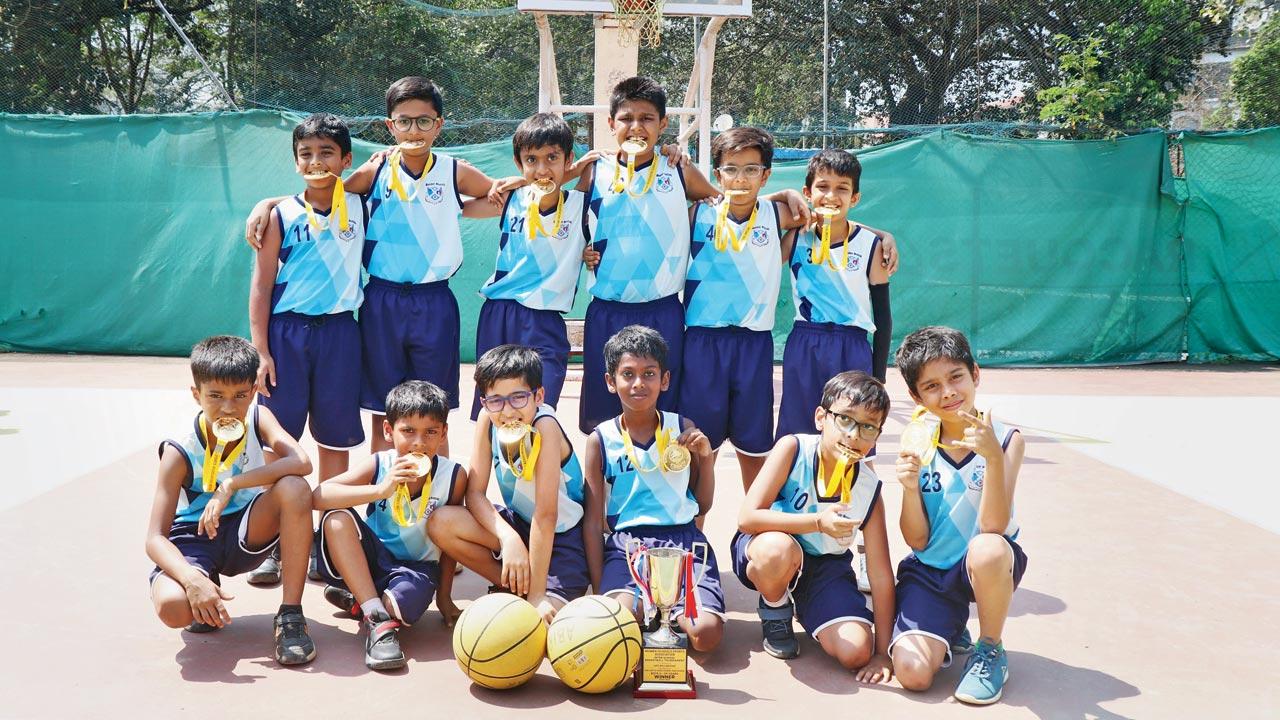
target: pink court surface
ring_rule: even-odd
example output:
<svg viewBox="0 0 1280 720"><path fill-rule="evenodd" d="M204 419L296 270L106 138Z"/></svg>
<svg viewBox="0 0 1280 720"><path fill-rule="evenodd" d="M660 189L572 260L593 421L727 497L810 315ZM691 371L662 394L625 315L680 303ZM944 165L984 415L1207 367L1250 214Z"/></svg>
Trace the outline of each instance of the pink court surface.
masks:
<svg viewBox="0 0 1280 720"><path fill-rule="evenodd" d="M453 661L449 637L435 609L400 637L411 662L405 670L388 676L365 670L356 622L338 617L312 582L303 601L319 651L315 663L296 669L279 668L271 659L271 620L280 592L231 579L233 625L213 635L192 635L162 627L148 602L144 530L154 483L157 442L191 418L190 378L183 359L0 355L0 553L5 591L0 594L0 718L576 717L598 712L704 718L807 717L1279 718L1280 521L1276 471L1265 460L1276 438L1280 367L994 370L983 373L978 405L1025 430L1029 449L1018 487L1017 511L1030 564L1004 633L1012 672L1001 704L985 709L967 708L950 699L961 664L943 671L932 690L917 694L888 686L861 686L804 637L800 659L782 662L762 653L753 596L731 576L728 548L742 494L736 464L726 446L719 463L715 506L706 526L719 558L729 610L725 641L711 657L694 657L698 700L633 700L626 689L601 696L580 695L562 686L547 663L524 688L500 693L472 687ZM894 411L880 445L895 562L907 553L895 526L901 493L887 467L909 410L904 384L891 370ZM472 427L460 413L449 429L454 457L468 457ZM454 591L462 606L482 592L483 582L468 571L460 577ZM577 383L569 383L560 413L576 420Z"/></svg>

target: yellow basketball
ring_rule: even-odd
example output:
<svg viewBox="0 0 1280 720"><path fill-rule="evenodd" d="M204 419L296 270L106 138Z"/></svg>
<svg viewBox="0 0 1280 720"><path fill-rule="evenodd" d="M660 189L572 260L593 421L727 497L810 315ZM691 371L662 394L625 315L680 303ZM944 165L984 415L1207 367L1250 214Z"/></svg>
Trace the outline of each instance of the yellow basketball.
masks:
<svg viewBox="0 0 1280 720"><path fill-rule="evenodd" d="M569 687L587 693L605 693L628 681L639 662L641 651L641 631L632 613L611 597L594 595L580 598L569 603L557 613L548 631L547 654L557 675Z"/></svg>
<svg viewBox="0 0 1280 720"><path fill-rule="evenodd" d="M527 682L537 670L545 654L547 626L535 608L523 599L511 594L499 593L482 596L466 608L458 620L453 635L454 654L460 668L475 683L491 689L509 689Z"/></svg>

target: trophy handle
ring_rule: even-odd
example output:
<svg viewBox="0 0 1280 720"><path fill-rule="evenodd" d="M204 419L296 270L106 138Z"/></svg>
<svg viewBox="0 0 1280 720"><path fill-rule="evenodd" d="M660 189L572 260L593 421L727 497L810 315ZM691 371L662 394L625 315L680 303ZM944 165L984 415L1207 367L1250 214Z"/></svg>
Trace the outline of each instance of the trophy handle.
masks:
<svg viewBox="0 0 1280 720"><path fill-rule="evenodd" d="M710 549L708 543L702 542L696 542L691 544L691 548L690 553L694 555L695 559L698 559L697 551L700 546L702 550L701 562L703 566L702 571L695 581L694 585L699 585L709 570Z"/></svg>
<svg viewBox="0 0 1280 720"><path fill-rule="evenodd" d="M641 601L644 606L642 609L647 613L652 601L651 591L646 581L637 566L639 562L644 560L648 554L648 549L641 540L631 537L626 541L625 548L629 572L637 586L641 591Z"/></svg>

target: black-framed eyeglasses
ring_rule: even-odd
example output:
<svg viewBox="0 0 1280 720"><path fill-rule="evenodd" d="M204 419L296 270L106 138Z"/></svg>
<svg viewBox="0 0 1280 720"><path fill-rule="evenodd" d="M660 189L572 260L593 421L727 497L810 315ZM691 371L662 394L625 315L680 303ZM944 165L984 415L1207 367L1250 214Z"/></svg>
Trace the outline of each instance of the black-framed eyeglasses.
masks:
<svg viewBox="0 0 1280 720"><path fill-rule="evenodd" d="M430 131L441 118L437 116L422 116L418 117L401 117L391 118L392 125L397 131L406 132L416 125L417 128L422 131Z"/></svg>
<svg viewBox="0 0 1280 720"><path fill-rule="evenodd" d="M876 424L860 422L852 417L824 408L826 415L832 419L837 429L841 432L847 434L855 432L860 439L870 442L876 441L882 433L882 428Z"/></svg>
<svg viewBox="0 0 1280 720"><path fill-rule="evenodd" d="M481 401L487 411L494 414L501 412L505 406L510 405L510 407L517 410L525 408L529 403L534 393L529 391L518 391L505 396L499 395L493 395L482 398Z"/></svg>

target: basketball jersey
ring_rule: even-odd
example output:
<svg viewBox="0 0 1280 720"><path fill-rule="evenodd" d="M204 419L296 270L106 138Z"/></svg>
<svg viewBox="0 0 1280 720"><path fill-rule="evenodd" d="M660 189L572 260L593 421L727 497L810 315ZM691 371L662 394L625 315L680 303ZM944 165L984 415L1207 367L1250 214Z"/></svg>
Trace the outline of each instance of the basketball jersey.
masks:
<svg viewBox="0 0 1280 720"><path fill-rule="evenodd" d="M789 473L770 510L794 514L818 514L839 502L839 497L822 497L824 478L819 478L819 453L821 436L814 434L796 434L797 451ZM863 524L867 522L879 498L882 484L870 466L863 460L855 466L847 511L842 514ZM794 535L806 553L816 555L841 555L849 551L849 546L840 544L835 538L820 531ZM831 473L833 468L822 468Z"/></svg>
<svg viewBox="0 0 1280 720"><path fill-rule="evenodd" d="M672 526L687 524L697 515L698 507L689 485L691 466L677 472L643 471L636 468L627 456L621 433L620 416L597 425L596 432L600 440L604 479L606 486L606 517L609 528L615 530L647 525ZM656 468L659 458L656 439L648 447L634 446L635 457L645 468ZM662 428L674 428L677 436L682 428L680 415L662 411Z"/></svg>
<svg viewBox="0 0 1280 720"><path fill-rule="evenodd" d="M437 455L433 460L432 479L426 507L421 516L410 527L402 527L393 519L391 499L382 499L369 504L366 511L366 523L376 536L397 559L413 561L439 561L441 551L430 539L426 530L426 522L432 512L437 508L448 503L458 465L454 461ZM370 484L376 485L385 482L391 482L394 467L399 457L394 448L374 453L375 472ZM420 501L420 495L411 496L411 503L415 513Z"/></svg>
<svg viewBox="0 0 1280 720"><path fill-rule="evenodd" d="M542 225L554 235L549 237L540 233L530 241L527 227L529 206L535 201L532 188L522 188L509 195L501 220L501 232L495 270L479 292L486 298L512 300L532 309L568 312L573 304L582 262L582 254L586 241L585 194L575 190L563 191L563 207L559 228L549 227L555 218L556 209L541 214Z"/></svg>
<svg viewBox="0 0 1280 720"><path fill-rule="evenodd" d="M365 266L370 275L390 282L419 284L446 280L456 273L464 259L459 222L463 203L457 185L457 161L451 157L435 153L425 177L415 177L402 164L393 168L385 158L376 173L369 197L369 222L365 253ZM403 201L390 184L392 172L397 173L408 198Z"/></svg>
<svg viewBox="0 0 1280 720"><path fill-rule="evenodd" d="M850 223L848 262L843 270L834 270L826 264L810 263L811 251L819 240L818 235L809 231L798 231L790 262L793 293L797 317L806 321L859 327L873 334L875 327L872 319L868 274L874 251L879 240L878 236L862 226ZM844 244L832 239L831 260L838 264L844 260Z"/></svg>
<svg viewBox="0 0 1280 720"><path fill-rule="evenodd" d="M919 479L922 499L930 529L928 545L914 554L924 564L941 569L950 569L966 554L969 541L981 532L978 525L979 511L987 461L982 456L972 452L962 461L957 463L939 448L930 464L921 468ZM1007 447L1017 429L995 421L993 426L1003 448ZM1009 522L1002 535L1016 540L1019 530L1011 505Z"/></svg>
<svg viewBox="0 0 1280 720"><path fill-rule="evenodd" d="M778 216L775 204L767 200L757 200L755 222L741 251L735 251L730 243L723 251L717 251L715 244L717 208L707 203L698 203L695 208L691 234L690 261L684 292L687 327L740 327L760 331L772 331L781 278L781 260ZM729 216L729 229L739 237L747 224Z"/></svg>
<svg viewBox="0 0 1280 720"><path fill-rule="evenodd" d="M527 522L532 523L535 507L535 480L520 480L502 451L496 436L497 426L490 423L490 439L493 465L503 500L506 506ZM576 526L583 517L584 481L582 468L574 450L569 443L570 456L561 463L558 494L556 533L564 532ZM544 417L555 417L553 408L544 404L538 408L534 422Z"/></svg>
<svg viewBox="0 0 1280 720"><path fill-rule="evenodd" d="M615 175L625 183L627 170L612 157L599 158L595 163L588 204L589 236L601 257L589 292L598 299L634 303L648 302L678 293L684 286L689 249L688 205L683 177L679 168L671 166L662 154L655 154L653 162L658 163L654 182L648 191L638 197L633 197L625 191L616 193L613 186ZM648 176L649 164L637 168L629 189L637 193L643 189Z"/></svg>
<svg viewBox="0 0 1280 720"><path fill-rule="evenodd" d="M329 211L312 210L321 230L311 226L301 195L289 198L277 206L282 241L278 259L277 273L272 298L272 313L291 312L309 315L323 315L355 311L363 300L360 268L367 218L364 203L358 195L345 193L349 210L349 228L343 230Z"/></svg>
<svg viewBox="0 0 1280 720"><path fill-rule="evenodd" d="M170 445L184 453L188 466L188 476L184 481L176 506L174 522L198 522L213 492L203 492L203 470L206 448L205 439L201 423L202 413L198 413L189 429L177 439L164 440L159 449L162 456L165 445ZM265 465L261 439L258 433L258 407L255 402L250 408L245 419L245 447L230 467L216 475L219 485L228 479ZM263 491L266 486L238 489L222 510L221 515L228 515L244 509L254 497Z"/></svg>

